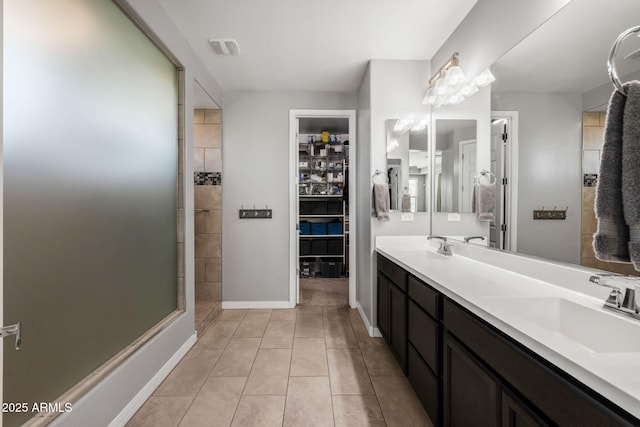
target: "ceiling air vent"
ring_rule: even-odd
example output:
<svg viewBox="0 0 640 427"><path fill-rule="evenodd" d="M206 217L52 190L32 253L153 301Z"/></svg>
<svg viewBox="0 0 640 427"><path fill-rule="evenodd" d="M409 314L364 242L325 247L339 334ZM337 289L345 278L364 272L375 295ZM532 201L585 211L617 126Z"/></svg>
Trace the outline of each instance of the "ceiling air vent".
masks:
<svg viewBox="0 0 640 427"><path fill-rule="evenodd" d="M232 39L209 39L209 43L210 43L215 53L219 55L231 55L236 56L241 54L240 49L238 44L236 40Z"/></svg>

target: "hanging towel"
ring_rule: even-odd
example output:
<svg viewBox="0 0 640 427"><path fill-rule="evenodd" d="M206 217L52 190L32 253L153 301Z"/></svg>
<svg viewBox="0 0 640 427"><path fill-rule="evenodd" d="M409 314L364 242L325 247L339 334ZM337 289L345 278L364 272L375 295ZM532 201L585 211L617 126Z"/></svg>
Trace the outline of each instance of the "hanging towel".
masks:
<svg viewBox="0 0 640 427"><path fill-rule="evenodd" d="M496 184L488 184L478 183L476 186L477 212L479 221L493 221L495 216L496 196Z"/></svg>
<svg viewBox="0 0 640 427"><path fill-rule="evenodd" d="M635 269L640 271L640 81L631 81L625 89L627 96L624 108L622 146L622 197L624 217L629 229L629 237L628 248L630 260L634 265Z"/></svg>
<svg viewBox="0 0 640 427"><path fill-rule="evenodd" d="M623 135L623 123L626 97L615 89L611 97L608 108L596 193L595 206L595 213L598 221L597 230L593 240L593 247L596 257L601 260L619 262L629 262L629 229L625 221L623 205L622 185L623 165L622 157ZM626 90L629 85L624 85ZM635 122L639 123L636 117Z"/></svg>
<svg viewBox="0 0 640 427"><path fill-rule="evenodd" d="M372 202L373 204L373 215L380 221L389 221L389 211L390 207L389 192L388 185L385 183L374 183L373 186Z"/></svg>

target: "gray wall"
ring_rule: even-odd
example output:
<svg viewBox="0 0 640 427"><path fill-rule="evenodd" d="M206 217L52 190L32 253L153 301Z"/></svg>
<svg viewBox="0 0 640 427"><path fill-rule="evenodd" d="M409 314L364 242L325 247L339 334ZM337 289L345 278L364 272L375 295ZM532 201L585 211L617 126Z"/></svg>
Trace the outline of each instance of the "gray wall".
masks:
<svg viewBox="0 0 640 427"><path fill-rule="evenodd" d="M497 110L518 110L518 187L517 250L524 253L576 264L580 263L581 209L581 161L582 139L582 97L578 94L567 94L501 93L492 95L492 109ZM556 205L559 210L569 207L566 220L549 221L532 219L533 209L553 209Z"/></svg>
<svg viewBox="0 0 640 427"><path fill-rule="evenodd" d="M356 93L281 92L229 91L224 93L223 120L223 136L225 148L223 154L224 184L223 203L223 304L229 302L289 302L289 236L291 231L289 225L289 190L292 177L289 176L289 109L355 109L357 105ZM262 208L266 206L273 209L273 218L269 220L239 220L238 209L254 206Z"/></svg>

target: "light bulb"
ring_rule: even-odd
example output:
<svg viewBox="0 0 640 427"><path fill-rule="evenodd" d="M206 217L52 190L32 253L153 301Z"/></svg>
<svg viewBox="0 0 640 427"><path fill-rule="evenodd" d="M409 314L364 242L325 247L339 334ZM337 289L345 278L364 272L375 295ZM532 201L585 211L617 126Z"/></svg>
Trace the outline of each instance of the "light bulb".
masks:
<svg viewBox="0 0 640 427"><path fill-rule="evenodd" d="M478 87L482 88L487 86L494 82L496 80L491 72L488 67L478 75L474 80L474 81Z"/></svg>

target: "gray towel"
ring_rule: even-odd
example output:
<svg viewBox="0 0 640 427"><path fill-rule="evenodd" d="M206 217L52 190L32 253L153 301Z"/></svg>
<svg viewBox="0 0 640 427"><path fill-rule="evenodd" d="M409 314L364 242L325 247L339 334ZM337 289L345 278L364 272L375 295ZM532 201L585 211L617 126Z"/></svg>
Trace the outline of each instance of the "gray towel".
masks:
<svg viewBox="0 0 640 427"><path fill-rule="evenodd" d="M389 221L389 211L390 207L389 192L388 185L385 183L374 183L373 188L372 200L373 208L373 215L380 221Z"/></svg>
<svg viewBox="0 0 640 427"><path fill-rule="evenodd" d="M496 196L496 184L485 184L479 183L476 187L477 212L479 221L493 221L495 216Z"/></svg>
<svg viewBox="0 0 640 427"><path fill-rule="evenodd" d="M634 81L628 83L626 89L627 97L624 109L622 145L622 197L624 217L629 229L629 235L628 248L630 259L636 270L640 271L640 82Z"/></svg>
<svg viewBox="0 0 640 427"><path fill-rule="evenodd" d="M593 246L596 257L601 260L620 262L630 262L628 247L629 237L629 230L624 217L622 189L622 159L623 119L626 100L625 96L615 90L610 99L608 110L596 192L595 211L598 222L597 231L594 237Z"/></svg>

